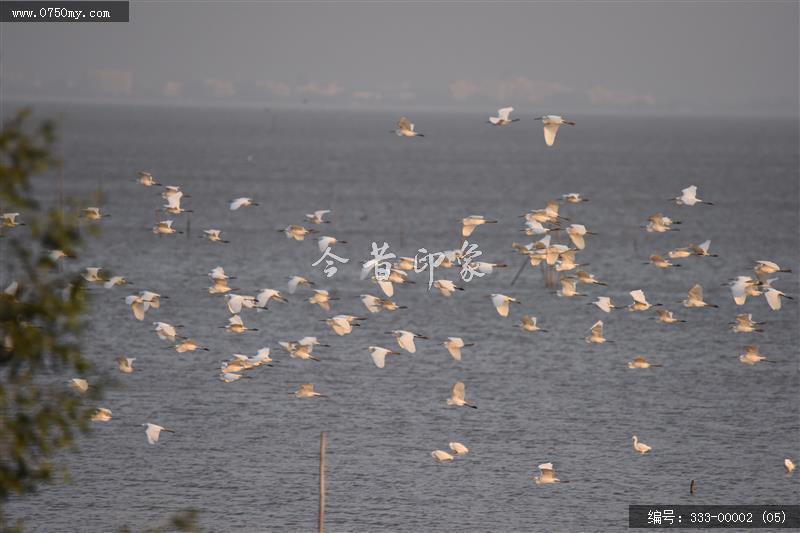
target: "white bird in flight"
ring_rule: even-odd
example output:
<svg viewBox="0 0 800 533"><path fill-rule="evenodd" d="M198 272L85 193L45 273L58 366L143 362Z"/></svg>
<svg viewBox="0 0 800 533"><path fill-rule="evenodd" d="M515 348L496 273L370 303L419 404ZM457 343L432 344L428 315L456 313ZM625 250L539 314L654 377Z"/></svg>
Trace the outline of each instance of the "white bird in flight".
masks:
<svg viewBox="0 0 800 533"><path fill-rule="evenodd" d="M396 124L396 128L394 132L397 136L404 137L425 137L422 133L415 131L415 125L409 121L406 117L401 117Z"/></svg>
<svg viewBox="0 0 800 533"><path fill-rule="evenodd" d="M134 372L133 364L136 358L129 358L121 356L115 359L117 363L119 370L124 373L130 374Z"/></svg>
<svg viewBox="0 0 800 533"><path fill-rule="evenodd" d="M704 201L697 197L697 186L693 185L681 190L682 194L680 196L673 198L673 199L677 205L693 206L698 203L706 205L714 205L713 203Z"/></svg>
<svg viewBox="0 0 800 533"><path fill-rule="evenodd" d="M330 210L317 210L310 214L306 214L304 218L308 223L314 224L329 223L329 220L323 220L324 215L330 213Z"/></svg>
<svg viewBox="0 0 800 533"><path fill-rule="evenodd" d="M464 343L463 339L459 337L448 337L442 344L448 351L453 358L458 361L461 361L461 348L466 347L474 346L474 343Z"/></svg>
<svg viewBox="0 0 800 533"><path fill-rule="evenodd" d="M770 286L763 293L768 304L770 308L774 311L780 310L782 306L781 297L791 299L794 297L789 296L782 292Z"/></svg>
<svg viewBox="0 0 800 533"><path fill-rule="evenodd" d="M514 107L506 107L497 110L497 118L493 116L489 118L488 122L496 126L505 126L520 120L518 118L510 119L509 117L510 113L514 111Z"/></svg>
<svg viewBox="0 0 800 533"><path fill-rule="evenodd" d="M682 301L684 307L692 308L713 307L718 308L718 304L710 304L704 301L703 296L703 290L700 284L695 284L688 292L687 298Z"/></svg>
<svg viewBox="0 0 800 533"><path fill-rule="evenodd" d="M451 406L463 406L472 408L477 410L477 406L470 404L465 401L465 386L463 382L459 381L453 385L451 390L451 394L446 403Z"/></svg>
<svg viewBox="0 0 800 533"><path fill-rule="evenodd" d="M294 294L296 291L298 286L302 286L306 288L310 288L314 283L307 280L307 279L301 276L295 276L297 275L289 277L287 285L289 294Z"/></svg>
<svg viewBox="0 0 800 533"><path fill-rule="evenodd" d="M524 331L529 332L533 332L540 331L544 332L548 331L537 326L538 318L525 314L522 318L520 322L517 326Z"/></svg>
<svg viewBox="0 0 800 533"><path fill-rule="evenodd" d="M394 330L386 333L393 335L396 339L399 346L404 350L410 353L416 353L416 348L414 340L415 338L428 339L428 337L405 330Z"/></svg>
<svg viewBox="0 0 800 533"><path fill-rule="evenodd" d="M575 122L567 121L563 117L556 115L543 115L545 116L538 117L534 120L541 120L544 127L544 137L547 146L553 146L556 138L556 135L560 126L565 124L570 125L575 125Z"/></svg>
<svg viewBox="0 0 800 533"><path fill-rule="evenodd" d="M327 398L327 396L314 391L314 385L311 383L304 383L300 384L298 390L294 392L288 394L292 394L298 398L313 398L311 397Z"/></svg>
<svg viewBox="0 0 800 533"><path fill-rule="evenodd" d="M738 356L740 362L749 365L754 365L762 361L770 363L775 363L775 361L770 360L761 354L759 352L757 347L752 345L745 346L745 353Z"/></svg>
<svg viewBox="0 0 800 533"><path fill-rule="evenodd" d="M384 368L385 364L385 359L387 355L399 355L399 352L394 351L384 348L376 346L371 346L367 349L369 349L370 355L375 365L379 368Z"/></svg>
<svg viewBox="0 0 800 533"><path fill-rule="evenodd" d="M636 356L633 361L629 361L627 365L629 369L645 369L653 367L662 367L662 364L656 364L650 363L642 356Z"/></svg>
<svg viewBox="0 0 800 533"><path fill-rule="evenodd" d="M520 301L512 297L501 294L491 294L492 303L496 309L498 314L503 317L507 317L509 313L509 302L520 304Z"/></svg>
<svg viewBox="0 0 800 533"><path fill-rule="evenodd" d="M154 424L150 423L146 423L141 425L146 428L145 430L147 439L149 444L153 445L157 443L159 439L160 435L162 431L172 433L176 431Z"/></svg>
<svg viewBox="0 0 800 533"><path fill-rule="evenodd" d="M560 482L560 480L555 477L555 472L554 467L552 463L544 463L537 466L541 475L532 477L537 485L542 484L551 484Z"/></svg>
<svg viewBox="0 0 800 533"><path fill-rule="evenodd" d="M603 322L599 319L590 329L590 336L585 337L585 341L590 344L602 344L608 342L612 342L606 339L603 335Z"/></svg>
<svg viewBox="0 0 800 533"><path fill-rule="evenodd" d="M235 199L230 202L229 209L233 211L237 210L242 207L256 206L260 205L251 198L245 197L241 197Z"/></svg>

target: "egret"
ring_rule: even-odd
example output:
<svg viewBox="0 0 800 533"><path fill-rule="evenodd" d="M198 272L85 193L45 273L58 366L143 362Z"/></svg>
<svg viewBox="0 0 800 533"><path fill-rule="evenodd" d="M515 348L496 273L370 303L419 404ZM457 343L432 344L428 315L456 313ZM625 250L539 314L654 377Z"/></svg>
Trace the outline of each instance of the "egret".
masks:
<svg viewBox="0 0 800 533"><path fill-rule="evenodd" d="M752 314L738 314L735 318L735 323L732 324L731 330L738 333L763 332L763 329L756 329L756 326L764 324L761 322L756 322L752 320Z"/></svg>
<svg viewBox="0 0 800 533"><path fill-rule="evenodd" d="M589 232L584 225L578 224L572 224L565 229L570 239L578 250L583 250L585 247L584 235L598 235L595 233Z"/></svg>
<svg viewBox="0 0 800 533"><path fill-rule="evenodd" d="M493 116L489 118L488 122L496 126L505 126L520 120L518 118L510 119L509 116L514 109L513 107L506 107L497 110L498 117Z"/></svg>
<svg viewBox="0 0 800 533"><path fill-rule="evenodd" d="M323 219L324 215L330 213L330 210L317 210L310 214L305 214L305 220L312 224L329 223L329 221Z"/></svg>
<svg viewBox="0 0 800 533"><path fill-rule="evenodd" d="M289 301L281 295L280 291L268 288L263 288L256 296L256 306L259 311L266 308L268 303L271 301L275 301L283 303L287 303Z"/></svg>
<svg viewBox="0 0 800 533"><path fill-rule="evenodd" d="M643 455L649 452L652 448L650 446L639 441L637 436L634 434L632 438L633 442L633 447L635 451Z"/></svg>
<svg viewBox="0 0 800 533"><path fill-rule="evenodd" d="M2 213L2 227L7 228L13 228L22 225L26 225L23 223L17 222L17 218L21 214L14 212L16 213Z"/></svg>
<svg viewBox="0 0 800 533"><path fill-rule="evenodd" d="M463 339L459 337L448 337L442 344L448 351L453 358L458 361L461 361L461 348L466 347L474 346L474 343L464 343Z"/></svg>
<svg viewBox="0 0 800 533"><path fill-rule="evenodd" d="M595 276L585 271L576 271L575 276L578 283L599 285L603 286L607 286L607 284L603 282L596 280Z"/></svg>
<svg viewBox="0 0 800 533"><path fill-rule="evenodd" d="M680 267L681 265L672 263L668 260L658 255L651 255L649 259L649 263L643 263L646 264L651 264L658 268L665 269L669 268Z"/></svg>
<svg viewBox="0 0 800 533"><path fill-rule="evenodd" d="M575 204L590 201L582 197L580 193L569 193L562 195L562 199L566 202Z"/></svg>
<svg viewBox="0 0 800 533"><path fill-rule="evenodd" d="M144 320L145 313L149 308L150 304L144 301L140 295L130 295L125 298L126 305L130 306L134 316L137 320L142 321Z"/></svg>
<svg viewBox="0 0 800 533"><path fill-rule="evenodd" d="M296 291L298 286L302 286L306 288L310 288L314 284L305 278L300 276L291 276L287 284L289 293L293 295Z"/></svg>
<svg viewBox="0 0 800 533"><path fill-rule="evenodd" d="M780 310L782 305L781 301L781 297L791 299L794 297L789 296L782 292L772 287L768 287L763 293L768 304L771 309L775 311Z"/></svg>
<svg viewBox="0 0 800 533"><path fill-rule="evenodd" d="M372 295L366 294L361 294L360 298L365 307L372 313L378 313L383 310L392 311L399 309L406 309L406 306L399 306L393 301L386 299L382 299Z"/></svg>
<svg viewBox="0 0 800 533"><path fill-rule="evenodd" d="M544 463L537 466L541 475L532 477L537 485L542 484L553 484L561 481L555 477L555 471L552 463Z"/></svg>
<svg viewBox="0 0 800 533"><path fill-rule="evenodd" d="M222 326L226 331L231 333L240 334L244 333L248 331L258 331L258 328L249 328L244 325L242 320L239 315L234 315L228 318L228 326Z"/></svg>
<svg viewBox="0 0 800 533"><path fill-rule="evenodd" d="M496 309L498 314L503 317L507 317L509 313L509 302L520 304L521 302L514 298L501 294L491 294L491 299L492 303Z"/></svg>
<svg viewBox="0 0 800 533"><path fill-rule="evenodd" d="M204 236L202 237L212 242L225 243L229 243L230 241L221 238L221 230L215 229L206 229L208 230L203 230Z"/></svg>
<svg viewBox="0 0 800 533"><path fill-rule="evenodd" d="M121 356L115 359L116 362L120 371L127 374L133 373L134 369L133 364L136 358L129 358Z"/></svg>
<svg viewBox="0 0 800 533"><path fill-rule="evenodd" d="M466 402L465 399L465 387L463 382L459 381L452 386L450 398L447 399L447 405L456 406L463 406L472 408L477 410L477 407Z"/></svg>
<svg viewBox="0 0 800 533"><path fill-rule="evenodd" d="M102 214L99 207L88 207L84 208L80 216L88 220L93 221L98 221L106 217L111 216L107 214Z"/></svg>
<svg viewBox="0 0 800 533"><path fill-rule="evenodd" d="M326 249L336 244L346 244L348 241L339 240L334 237L330 236L321 236L318 240L318 245L320 252L324 253Z"/></svg>
<svg viewBox="0 0 800 533"><path fill-rule="evenodd" d="M608 342L612 342L604 338L603 333L603 322L599 319L590 329L590 336L585 337L585 341L590 344L602 344Z"/></svg>
<svg viewBox="0 0 800 533"><path fill-rule="evenodd" d="M314 397L327 398L327 396L314 391L314 385L310 383L304 383L300 384L298 390L294 392L288 394L292 394L298 398L310 398Z"/></svg>
<svg viewBox="0 0 800 533"><path fill-rule="evenodd" d="M371 346L367 349L369 349L370 355L375 365L379 368L384 368L385 364L385 357L388 355L399 355L399 352L394 351L384 348L376 346Z"/></svg>
<svg viewBox="0 0 800 533"><path fill-rule="evenodd" d="M226 383L230 383L238 380L245 376L237 373L229 372L224 372L224 371L220 373L220 380Z"/></svg>
<svg viewBox="0 0 800 533"><path fill-rule="evenodd" d="M678 229L669 227L673 224L680 224L680 221L674 221L660 213L656 214L652 215L648 218L648 223L645 228L647 232L654 232L661 233L669 231L678 231Z"/></svg>
<svg viewBox="0 0 800 533"><path fill-rule="evenodd" d="M277 231L285 233L287 239L293 239L297 241L303 241L307 235L313 233L317 233L317 230L312 229L308 229L302 226L296 225L290 225L285 228Z"/></svg>
<svg viewBox="0 0 800 533"><path fill-rule="evenodd" d="M176 326L172 326L171 324L163 322L153 322L157 336L162 340L174 342L178 336L176 330Z"/></svg>
<svg viewBox="0 0 800 533"><path fill-rule="evenodd" d="M428 339L428 337L405 330L394 330L386 333L393 335L396 339L399 346L404 350L410 353L416 353L415 338Z"/></svg>
<svg viewBox="0 0 800 533"><path fill-rule="evenodd" d="M771 363L775 363L775 361L770 360L761 354L759 352L757 347L752 345L745 346L745 353L738 356L740 362L749 365L753 365L757 363L762 361Z"/></svg>
<svg viewBox="0 0 800 533"><path fill-rule="evenodd" d="M681 322L685 323L687 320L680 320L674 317L673 312L665 309L656 309L657 316L656 318L658 322L670 324Z"/></svg>
<svg viewBox="0 0 800 533"><path fill-rule="evenodd" d="M688 292L688 297L682 301L684 307L695 308L707 307L708 306L718 308L719 306L715 304L709 304L703 300L703 290L700 284L695 284Z"/></svg>
<svg viewBox="0 0 800 533"><path fill-rule="evenodd" d="M565 277L560 279L561 288L557 292L558 297L567 297L586 296L586 294L577 292L577 285L578 279L574 277Z"/></svg>
<svg viewBox="0 0 800 533"><path fill-rule="evenodd" d="M401 117L396 124L396 128L394 132L397 136L404 137L416 137L414 136L424 137L424 135L414 130L415 126L414 124L409 122L409 120L405 117Z"/></svg>
<svg viewBox="0 0 800 533"><path fill-rule="evenodd" d="M337 299L330 297L329 292L326 290L313 289L314 295L308 299L308 302L313 305L317 305L324 310L329 311L330 309L330 301Z"/></svg>
<svg viewBox="0 0 800 533"><path fill-rule="evenodd" d="M93 283L100 283L106 281L100 274L101 268L99 267L86 267L84 272L80 275L88 282Z"/></svg>
<svg viewBox="0 0 800 533"><path fill-rule="evenodd" d="M693 206L698 203L706 205L714 205L713 203L704 201L697 197L697 186L691 185L681 191L681 196L675 197L673 199L677 205Z"/></svg>
<svg viewBox="0 0 800 533"><path fill-rule="evenodd" d="M481 225L488 224L493 224L498 222L495 220L487 220L484 216L480 215L471 215L462 219L462 227L461 232L462 238L468 237L474 232L475 228Z"/></svg>
<svg viewBox="0 0 800 533"><path fill-rule="evenodd" d="M641 290L635 290L630 292L630 294L633 299L634 300L632 304L628 306L629 311L636 311L638 312L645 311L653 306L660 306L660 303L654 304L651 305L647 300L643 291Z"/></svg>
<svg viewBox="0 0 800 533"><path fill-rule="evenodd" d="M769 275L780 272L785 273L789 273L793 271L790 269L783 269L775 263L770 261L757 261L754 271L757 277L763 282Z"/></svg>
<svg viewBox="0 0 800 533"><path fill-rule="evenodd" d="M313 349L313 345L302 345L298 343L286 342L279 342L282 348L289 353L291 357L303 360L313 360L319 362L320 359L311 355Z"/></svg>
<svg viewBox="0 0 800 533"><path fill-rule="evenodd" d="M179 343L174 346L176 352L179 353L191 352L199 350L210 351L208 347L200 346L194 341L190 339L184 339Z"/></svg>
<svg viewBox="0 0 800 533"><path fill-rule="evenodd" d="M96 409L96 410L91 417L91 421L96 422L109 422L112 418L112 413L110 409L100 407Z"/></svg>
<svg viewBox="0 0 800 533"><path fill-rule="evenodd" d="M237 315L241 313L242 309L252 309L256 307L256 298L253 296L229 294L225 294L228 309L231 314Z"/></svg>
<svg viewBox="0 0 800 533"><path fill-rule="evenodd" d="M796 466L794 462L788 458L784 458L784 466L787 473L788 474L790 474L795 470Z"/></svg>
<svg viewBox="0 0 800 533"><path fill-rule="evenodd" d="M142 185L146 187L161 186L161 184L156 182L154 178L150 172L143 171L138 172L138 177L137 182Z"/></svg>
<svg viewBox="0 0 800 533"><path fill-rule="evenodd" d="M528 332L532 332L541 331L546 332L547 330L539 328L537 324L538 319L527 314L522 316L521 322L516 326L521 329Z"/></svg>
<svg viewBox="0 0 800 533"><path fill-rule="evenodd" d="M194 212L191 210L186 210L181 207L181 200L184 194L180 191L175 194L170 195L167 199L167 203L163 207L164 212L169 214L178 215L185 212Z"/></svg>
<svg viewBox="0 0 800 533"><path fill-rule="evenodd" d="M596 301L589 303L596 306L604 312L609 313L614 309L620 309L620 307L613 305L610 297L602 296L598 296Z"/></svg>
<svg viewBox="0 0 800 533"><path fill-rule="evenodd" d="M141 425L146 428L146 436L149 444L153 445L157 443L159 439L161 432L175 433L175 431L155 424L150 423L146 423Z"/></svg>
<svg viewBox="0 0 800 533"><path fill-rule="evenodd" d="M756 287L759 285L759 281L754 280L749 276L738 276L730 285L731 292L736 305L744 305L748 296L761 294Z"/></svg>
<svg viewBox="0 0 800 533"><path fill-rule="evenodd" d="M650 363L642 356L636 356L633 361L627 363L628 369L645 369L653 367L662 367L662 364L654 364Z"/></svg>
<svg viewBox="0 0 800 533"><path fill-rule="evenodd" d="M173 228L172 229L173 220L165 220L157 223L153 228L153 233L159 235L180 233L184 233Z"/></svg>
<svg viewBox="0 0 800 533"><path fill-rule="evenodd" d="M245 197L241 197L231 201L229 207L230 210L233 211L237 210L242 207L258 206L259 204L255 202L252 198Z"/></svg>
<svg viewBox="0 0 800 533"><path fill-rule="evenodd" d="M89 385L87 380L80 378L72 378L69 383L72 388L80 393L85 393L88 391Z"/></svg>
<svg viewBox="0 0 800 533"><path fill-rule="evenodd" d="M457 456L462 456L466 455L469 451L467 447L462 444L458 442L449 442L448 445L452 452Z"/></svg>
<svg viewBox="0 0 800 533"><path fill-rule="evenodd" d="M463 291L463 288L455 285L453 281L442 279L438 279L433 282L432 287L439 291L439 293L446 297L450 297L454 291L458 290Z"/></svg>
<svg viewBox="0 0 800 533"><path fill-rule="evenodd" d="M352 326L361 326L354 321L359 320L364 320L366 319L350 315L336 315L336 316L323 320L338 336L342 336L352 333Z"/></svg>
<svg viewBox="0 0 800 533"><path fill-rule="evenodd" d="M575 122L568 121L557 115L545 115L534 120L541 120L544 127L544 137L547 146L553 146L555 141L557 132L560 126L566 124L571 125L575 125Z"/></svg>
<svg viewBox="0 0 800 533"><path fill-rule="evenodd" d="M719 256L716 254L710 254L708 251L710 246L711 240L707 240L702 243L698 245L690 244L689 247L693 254L698 256L717 257Z"/></svg>
<svg viewBox="0 0 800 533"><path fill-rule="evenodd" d="M454 456L447 452L442 450L437 449L437 450L431 452L431 455L436 462L441 463L454 460Z"/></svg>

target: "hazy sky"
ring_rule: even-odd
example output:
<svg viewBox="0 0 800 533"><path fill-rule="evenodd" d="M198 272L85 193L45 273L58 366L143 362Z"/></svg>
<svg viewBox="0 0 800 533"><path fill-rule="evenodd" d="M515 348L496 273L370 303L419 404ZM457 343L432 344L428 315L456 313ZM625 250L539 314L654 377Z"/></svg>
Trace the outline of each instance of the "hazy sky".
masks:
<svg viewBox="0 0 800 533"><path fill-rule="evenodd" d="M5 23L1 25L2 85L5 99L19 96L135 100L247 102L269 105L297 104L384 107L473 106L493 107L508 105L545 112L593 111L678 112L781 115L798 114L798 2L646 3L642 2L524 3L455 2L425 3L351 3L202 2L198 1L144 2L133 0L130 23Z"/></svg>

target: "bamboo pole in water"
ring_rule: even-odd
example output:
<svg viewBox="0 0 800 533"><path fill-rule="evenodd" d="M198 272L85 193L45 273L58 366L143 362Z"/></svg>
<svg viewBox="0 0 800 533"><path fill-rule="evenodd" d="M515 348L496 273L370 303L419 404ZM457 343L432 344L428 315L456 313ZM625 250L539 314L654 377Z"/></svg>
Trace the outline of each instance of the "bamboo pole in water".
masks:
<svg viewBox="0 0 800 533"><path fill-rule="evenodd" d="M319 475L319 500L318 523L318 533L324 533L324 521L325 499L325 454L327 439L326 432L322 431L320 435L320 452Z"/></svg>

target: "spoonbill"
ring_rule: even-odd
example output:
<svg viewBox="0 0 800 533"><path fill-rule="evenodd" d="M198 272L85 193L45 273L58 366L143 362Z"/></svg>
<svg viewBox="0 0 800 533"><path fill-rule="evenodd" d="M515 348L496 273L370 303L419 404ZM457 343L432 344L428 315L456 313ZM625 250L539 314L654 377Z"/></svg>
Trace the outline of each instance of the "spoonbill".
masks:
<svg viewBox="0 0 800 533"><path fill-rule="evenodd" d="M106 408L100 407L95 410L95 411L91 417L91 421L96 422L109 422L112 418L112 411Z"/></svg>
<svg viewBox="0 0 800 533"><path fill-rule="evenodd" d="M752 314L739 314L735 317L735 321L732 325L731 330L735 332L740 333L763 332L763 329L756 329L756 326L763 325L763 322L756 322L752 320Z"/></svg>
<svg viewBox="0 0 800 533"><path fill-rule="evenodd" d="M221 238L221 230L215 229L208 229L203 231L203 238L204 238L212 242L223 243L229 243L230 241Z"/></svg>
<svg viewBox="0 0 800 533"><path fill-rule="evenodd" d="M455 285L451 280L442 279L434 280L432 287L439 291L439 293L446 297L450 297L454 292L456 290L464 291L463 288Z"/></svg>
<svg viewBox="0 0 800 533"><path fill-rule="evenodd" d="M521 322L516 326L521 329L528 332L532 332L541 331L546 332L547 330L539 328L537 324L538 320L537 318L526 314L522 316Z"/></svg>
<svg viewBox="0 0 800 533"><path fill-rule="evenodd" d="M143 171L138 172L138 177L137 182L142 185L146 187L161 186L161 184L155 181L155 180L151 173Z"/></svg>
<svg viewBox="0 0 800 533"><path fill-rule="evenodd" d="M600 309L606 313L610 313L614 309L620 309L620 307L613 305L612 301L610 297L602 296L598 296L594 302L591 302L591 304L596 306Z"/></svg>
<svg viewBox="0 0 800 533"><path fill-rule="evenodd" d="M115 359L119 370L124 373L130 374L134 372L133 364L136 358L131 358L120 356Z"/></svg>
<svg viewBox="0 0 800 533"><path fill-rule="evenodd" d="M688 292L688 297L682 301L684 307L692 308L711 307L719 308L719 306L715 304L709 304L703 300L703 290L700 284L695 284Z"/></svg>
<svg viewBox="0 0 800 533"><path fill-rule="evenodd" d="M449 442L448 445L451 450L455 455L459 456L463 456L469 453L469 449L465 446L458 442Z"/></svg>
<svg viewBox="0 0 800 533"><path fill-rule="evenodd" d="M310 288L314 283L309 281L305 278L297 275L289 277L287 285L289 294L294 294L296 291L298 286L302 286L306 288Z"/></svg>
<svg viewBox="0 0 800 533"><path fill-rule="evenodd" d="M590 344L602 344L610 341L604 338L603 333L603 323L600 319L590 328L590 336L585 337L585 341Z"/></svg>
<svg viewBox="0 0 800 533"><path fill-rule="evenodd" d="M775 361L770 360L761 354L759 352L757 347L752 345L745 346L745 353L738 356L741 363L749 365L753 365L757 363L762 361L770 363L775 363Z"/></svg>
<svg viewBox="0 0 800 533"><path fill-rule="evenodd" d="M462 219L462 227L461 232L462 238L468 237L474 232L475 228L481 225L488 224L493 224L498 222L495 220L487 220L484 216L480 215L471 215Z"/></svg>
<svg viewBox="0 0 800 533"><path fill-rule="evenodd" d="M782 292L770 286L763 293L768 304L770 308L774 311L780 310L782 305L781 301L781 297L789 299L793 299L793 297L789 296Z"/></svg>

